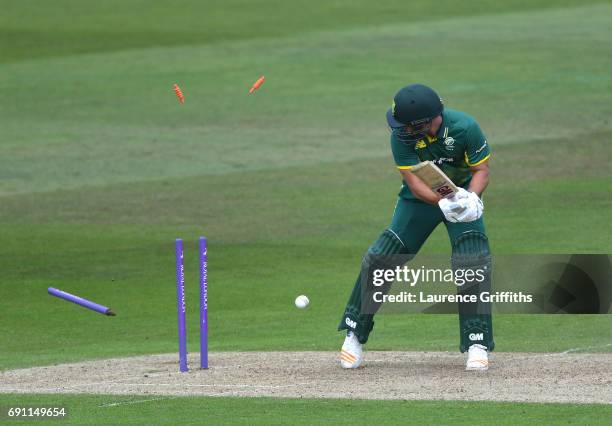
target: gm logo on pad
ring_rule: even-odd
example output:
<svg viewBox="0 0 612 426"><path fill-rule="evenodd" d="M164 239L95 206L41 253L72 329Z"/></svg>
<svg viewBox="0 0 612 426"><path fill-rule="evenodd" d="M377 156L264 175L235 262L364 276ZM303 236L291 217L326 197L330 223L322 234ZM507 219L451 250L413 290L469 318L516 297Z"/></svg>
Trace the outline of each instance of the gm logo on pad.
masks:
<svg viewBox="0 0 612 426"><path fill-rule="evenodd" d="M345 320L346 325L350 327L352 329L356 329L357 325L358 324L354 321L353 321L348 317L346 317Z"/></svg>
<svg viewBox="0 0 612 426"><path fill-rule="evenodd" d="M469 336L468 336L471 341L480 341L484 340L484 336L483 333L470 333Z"/></svg>

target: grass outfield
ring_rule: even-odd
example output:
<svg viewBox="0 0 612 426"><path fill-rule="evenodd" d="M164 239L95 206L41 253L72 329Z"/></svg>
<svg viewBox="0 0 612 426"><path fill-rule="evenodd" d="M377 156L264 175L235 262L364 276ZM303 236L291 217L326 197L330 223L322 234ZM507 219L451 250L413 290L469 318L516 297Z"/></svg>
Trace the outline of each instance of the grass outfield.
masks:
<svg viewBox="0 0 612 426"><path fill-rule="evenodd" d="M373 3L367 0L337 0L329 2L305 0L295 0L290 3L274 0L225 0L222 5L214 1L178 0L171 4L161 1L151 2L140 0L106 0L102 2L84 2L77 0L57 0L53 7L46 5L44 0L37 0L18 5L10 0L0 0L3 13L0 17L0 31L7 37L0 38L3 53L0 62L10 62L39 57L51 57L93 52L103 52L159 46L173 46L215 44L225 41L259 38L282 38L297 34L326 30L336 31L356 27L436 21L440 15L461 17L504 12L549 10L565 6L578 6L586 4L606 3L605 0L583 2L578 0L509 0L502 3L495 0L474 0L460 4L452 0L439 0L436 6L438 13L432 13L431 6L427 1L415 1L408 5L400 0L389 0Z"/></svg>
<svg viewBox="0 0 612 426"><path fill-rule="evenodd" d="M272 398L192 398L188 397L170 398L159 398L148 396L111 396L39 395L17 396L0 395L0 405L4 411L7 406L30 404L34 406L64 406L68 414L60 424L177 424L227 424L227 413L232 412L232 424L406 424L408 418L411 424L442 424L465 425L482 424L483 418L501 425L515 425L520 420L531 424L586 425L605 424L604 419L612 416L612 407L598 404L545 404L439 401L395 401L290 399ZM55 424L58 420L33 420L31 424Z"/></svg>
<svg viewBox="0 0 612 426"><path fill-rule="evenodd" d="M487 230L495 253L612 253L612 144L612 45L612 3L596 1L512 1L436 2L437 15L429 2L304 1L301 7L280 2L181 2L103 1L14 2L0 0L0 130L0 321L0 369L118 356L176 351L173 239L185 238L190 352L197 349L196 237L204 233L209 239L210 350L337 350L342 338L335 329L354 281L363 252L390 220L400 181L390 156L384 115L397 88L416 80L437 88L449 107L467 111L478 119L492 147L492 183L485 196ZM123 415L176 416L184 410L194 422L207 406L211 414L242 413L264 422L263 410L300 413L299 421L338 419L349 411L366 420L375 406L399 417L456 414L454 421L488 411L488 418L515 423L524 413L595 424L607 407L443 402L282 401L262 399L181 399L96 409L111 397L30 397L1 395L0 403L64 400L76 409L72 422L111 420ZM498 351L612 350L611 316L514 316L494 318ZM368 349L457 350L458 342L455 316L412 316L380 315ZM49 297L46 287L55 286L113 307L119 316L109 319ZM422 250L428 253L449 253L447 235L440 227ZM312 303L308 310L297 312L292 303L297 294L308 294ZM172 83L180 83L187 101L181 107L172 93ZM245 92L261 74L267 83L251 97Z"/></svg>

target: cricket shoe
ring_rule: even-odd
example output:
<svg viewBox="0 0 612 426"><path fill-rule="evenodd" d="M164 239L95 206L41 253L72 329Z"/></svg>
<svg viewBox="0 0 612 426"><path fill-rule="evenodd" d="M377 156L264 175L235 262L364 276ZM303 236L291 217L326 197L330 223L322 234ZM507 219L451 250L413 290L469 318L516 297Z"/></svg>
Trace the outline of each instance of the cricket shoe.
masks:
<svg viewBox="0 0 612 426"><path fill-rule="evenodd" d="M352 331L348 331L347 335L343 344L340 355L340 359L341 367L345 369L354 369L358 368L363 367L363 345L359 342L357 337Z"/></svg>
<svg viewBox="0 0 612 426"><path fill-rule="evenodd" d="M466 365L466 371L484 371L488 370L488 356L487 349L485 346L478 344L474 344L469 347L468 352L468 357Z"/></svg>

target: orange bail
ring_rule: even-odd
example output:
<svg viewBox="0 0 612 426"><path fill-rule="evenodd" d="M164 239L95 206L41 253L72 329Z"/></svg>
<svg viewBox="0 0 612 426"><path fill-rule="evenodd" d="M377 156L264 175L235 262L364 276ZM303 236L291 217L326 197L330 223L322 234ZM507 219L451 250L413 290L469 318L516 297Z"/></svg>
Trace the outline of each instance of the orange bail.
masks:
<svg viewBox="0 0 612 426"><path fill-rule="evenodd" d="M174 85L173 89L175 93L181 104L185 103L184 102L184 96L178 84L174 84Z"/></svg>
<svg viewBox="0 0 612 426"><path fill-rule="evenodd" d="M261 76L253 85L249 91L249 94L252 94L255 90L259 89L264 82L265 81L265 77L263 76Z"/></svg>

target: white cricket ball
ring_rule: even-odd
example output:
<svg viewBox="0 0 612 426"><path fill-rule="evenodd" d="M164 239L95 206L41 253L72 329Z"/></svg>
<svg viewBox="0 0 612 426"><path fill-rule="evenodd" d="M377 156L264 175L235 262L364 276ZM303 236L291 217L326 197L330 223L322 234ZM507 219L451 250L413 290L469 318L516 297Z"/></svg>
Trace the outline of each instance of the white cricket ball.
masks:
<svg viewBox="0 0 612 426"><path fill-rule="evenodd" d="M299 295L295 300L295 306L300 309L304 309L305 308L309 305L309 301L308 297L304 295Z"/></svg>

